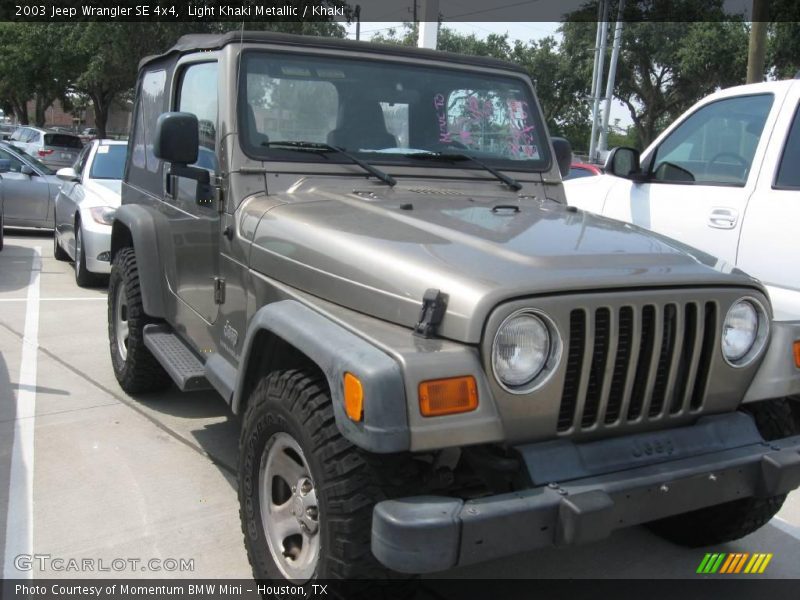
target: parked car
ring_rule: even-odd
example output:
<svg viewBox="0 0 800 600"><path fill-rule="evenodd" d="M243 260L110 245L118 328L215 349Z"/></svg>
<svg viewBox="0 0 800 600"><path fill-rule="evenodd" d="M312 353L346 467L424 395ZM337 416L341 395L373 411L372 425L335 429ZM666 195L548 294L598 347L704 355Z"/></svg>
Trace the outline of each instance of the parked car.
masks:
<svg viewBox="0 0 800 600"><path fill-rule="evenodd" d="M84 128L79 135L80 139L85 143L97 138L98 133L96 128L91 127L87 128Z"/></svg>
<svg viewBox="0 0 800 600"><path fill-rule="evenodd" d="M3 164L9 169L1 174L0 186L3 196L3 226L48 228L52 227L54 202L62 181L56 177L55 172L42 162L5 142L0 142L0 160L9 161Z"/></svg>
<svg viewBox="0 0 800 600"><path fill-rule="evenodd" d="M95 140L85 147L74 166L60 169L56 174L64 183L55 200L54 255L57 260L73 259L75 267L75 279L79 286L96 285L110 270L109 258L111 227L114 213L120 204L120 189L128 143L109 140Z"/></svg>
<svg viewBox="0 0 800 600"><path fill-rule="evenodd" d="M141 61L121 206L113 216L108 304L110 361L120 388L133 395L169 389L215 389L241 418L238 490L245 545L256 579L359 578L440 571L539 547L594 542L619 528L650 521L660 536L698 547L740 538L765 525L800 481L800 439L787 415L789 402L771 395L770 301L759 281L675 240L565 205L561 180L572 160L568 142L549 137L528 70L512 63L420 49L262 32L183 36L171 50ZM197 164L201 145L216 154L215 173Z"/></svg>
<svg viewBox="0 0 800 600"><path fill-rule="evenodd" d="M18 128L18 126L11 124L0 124L0 140L4 141L8 140L11 136Z"/></svg>
<svg viewBox="0 0 800 600"><path fill-rule="evenodd" d="M597 175L601 175L603 172L601 168L597 165L588 163L574 162L570 165L570 172L562 179L567 180L579 178L590 177Z"/></svg>
<svg viewBox="0 0 800 600"><path fill-rule="evenodd" d="M800 221L800 79L733 87L710 95L685 112L640 155L634 149L613 149L604 177L570 181L565 186L569 204L637 225L684 242L718 258L727 269L736 267L760 279L767 287L775 313L772 344L781 351L784 369L800 382L800 341L800 248L796 242ZM775 387L775 394L798 393L795 388Z"/></svg>
<svg viewBox="0 0 800 600"><path fill-rule="evenodd" d="M19 129L12 134L9 140L13 145L36 157L49 167L55 169L73 165L84 145L78 136L70 133L55 132L28 126Z"/></svg>

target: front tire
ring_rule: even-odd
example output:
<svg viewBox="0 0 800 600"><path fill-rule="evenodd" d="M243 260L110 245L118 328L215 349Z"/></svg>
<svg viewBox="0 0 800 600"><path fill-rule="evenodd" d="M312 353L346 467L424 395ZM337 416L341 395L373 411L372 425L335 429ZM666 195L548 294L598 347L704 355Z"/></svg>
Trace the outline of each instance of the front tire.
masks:
<svg viewBox="0 0 800 600"><path fill-rule="evenodd" d="M75 241L76 239L75 250L75 264L74 268L76 284L80 287L90 287L99 285L101 278L96 274L92 273L87 269L86 264L85 250L83 244L83 236L81 223L77 220L75 229L76 231Z"/></svg>
<svg viewBox="0 0 800 600"><path fill-rule="evenodd" d="M54 243L53 250L54 258L58 261L64 262L69 260L69 256L66 251L62 248L58 242L58 235L54 224L53 237Z"/></svg>
<svg viewBox="0 0 800 600"><path fill-rule="evenodd" d="M382 456L380 464L343 437L337 429L326 381L322 375L312 370L287 370L273 373L260 381L250 397L243 421L239 457L239 487L240 515L248 556L256 579L306 581L316 579L363 579L386 578L395 575L378 563L370 551L372 510L376 502L387 498L392 485L413 480L412 461L396 456Z"/></svg>
<svg viewBox="0 0 800 600"><path fill-rule="evenodd" d="M649 524L650 529L663 538L675 543L692 548L715 545L739 539L754 532L766 524L781 508L786 498L786 494L765 498L746 498L666 518ZM768 441L794 435L797 431L793 422L791 408L785 399L778 399L758 402L747 405L743 409L754 417L758 429L764 439Z"/></svg>
<svg viewBox="0 0 800 600"><path fill-rule="evenodd" d="M130 394L137 394L161 391L169 387L172 380L145 345L143 332L144 326L157 321L145 313L142 301L135 254L133 248L123 248L115 255L109 280L108 299L108 322L110 351L114 373L122 389Z"/></svg>

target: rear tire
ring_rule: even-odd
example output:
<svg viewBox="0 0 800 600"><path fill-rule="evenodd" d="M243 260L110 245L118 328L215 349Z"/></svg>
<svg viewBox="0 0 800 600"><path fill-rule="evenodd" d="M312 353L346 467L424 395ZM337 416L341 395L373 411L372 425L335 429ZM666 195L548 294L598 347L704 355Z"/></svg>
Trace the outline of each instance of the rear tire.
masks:
<svg viewBox="0 0 800 600"><path fill-rule="evenodd" d="M754 532L769 522L782 506L786 497L786 494L765 498L747 498L701 509L650 523L648 527L661 537L677 544L693 548L716 545L741 538ZM754 417L759 431L766 441L795 435L796 431L791 408L785 399L778 399L758 402L747 405L742 409Z"/></svg>
<svg viewBox="0 0 800 600"><path fill-rule="evenodd" d="M79 287L92 287L101 284L101 277L98 275L89 271L86 266L86 259L83 244L83 236L81 222L78 220L75 227L76 234L75 236L76 242L75 246L76 250L74 269L76 282Z"/></svg>
<svg viewBox="0 0 800 600"><path fill-rule="evenodd" d="M159 321L145 314L142 302L136 259L133 248L123 248L117 252L112 265L108 293L108 317L109 339L112 364L116 378L123 390L130 394L137 394L161 391L169 387L172 380L144 344L143 330L145 325Z"/></svg>
<svg viewBox="0 0 800 600"><path fill-rule="evenodd" d="M325 377L313 370L286 370L273 373L262 379L252 393L243 419L239 457L239 485L240 517L249 560L256 579L305 581L320 579L384 579L399 576L381 565L371 553L371 533L372 511L375 503L408 489L416 474L412 459L397 455L381 455L380 460L350 443L337 429ZM314 507L306 506L312 493ZM316 518L303 525L308 514ZM262 521L262 514L270 515Z"/></svg>

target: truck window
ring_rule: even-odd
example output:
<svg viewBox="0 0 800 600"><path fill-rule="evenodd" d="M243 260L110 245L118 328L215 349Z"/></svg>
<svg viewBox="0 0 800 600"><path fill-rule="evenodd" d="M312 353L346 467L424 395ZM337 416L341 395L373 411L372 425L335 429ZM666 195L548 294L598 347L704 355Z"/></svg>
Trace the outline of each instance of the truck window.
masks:
<svg viewBox="0 0 800 600"><path fill-rule="evenodd" d="M654 181L664 181L710 185L726 185L743 186L746 182L757 146L773 101L773 94L761 94L723 99L704 106L692 114L667 137L656 150L652 165L652 173Z"/></svg>
<svg viewBox="0 0 800 600"><path fill-rule="evenodd" d="M190 65L183 72L179 89L177 111L186 112L196 115L198 119L200 151L197 166L216 171L215 151L217 135L218 105L217 83L218 79L218 67L216 62L210 62Z"/></svg>
<svg viewBox="0 0 800 600"><path fill-rule="evenodd" d="M128 180L133 184L154 194L159 194L163 184L161 177L161 161L156 158L153 152L153 139L157 118L167 110L164 99L167 78L165 69L156 69L144 72L141 80L135 113L135 118L131 141L131 156L128 171Z"/></svg>
<svg viewBox="0 0 800 600"><path fill-rule="evenodd" d="M779 167L775 183L775 188L786 189L800 189L800 106L798 106L788 135Z"/></svg>

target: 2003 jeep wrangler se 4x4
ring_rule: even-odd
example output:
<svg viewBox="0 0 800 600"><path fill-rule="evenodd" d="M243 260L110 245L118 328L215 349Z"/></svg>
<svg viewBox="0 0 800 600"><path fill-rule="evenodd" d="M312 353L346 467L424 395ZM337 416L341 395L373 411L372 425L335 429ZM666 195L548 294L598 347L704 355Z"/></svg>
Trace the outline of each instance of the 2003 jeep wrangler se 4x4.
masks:
<svg viewBox="0 0 800 600"><path fill-rule="evenodd" d="M242 527L250 560L257 578L365 578L443 570L536 547L582 543L604 537L617 528L645 522L675 542L701 546L741 537L766 523L800 481L800 444L787 400L770 400L770 302L759 282L701 253L660 236L566 206L560 177L572 154L566 141L548 138L531 80L521 68L494 60L365 43L246 32L182 38L169 52L142 60L122 200L113 225L109 312L110 351L117 380L129 394L159 391L174 382L183 390L214 387L242 419L238 484Z"/></svg>

